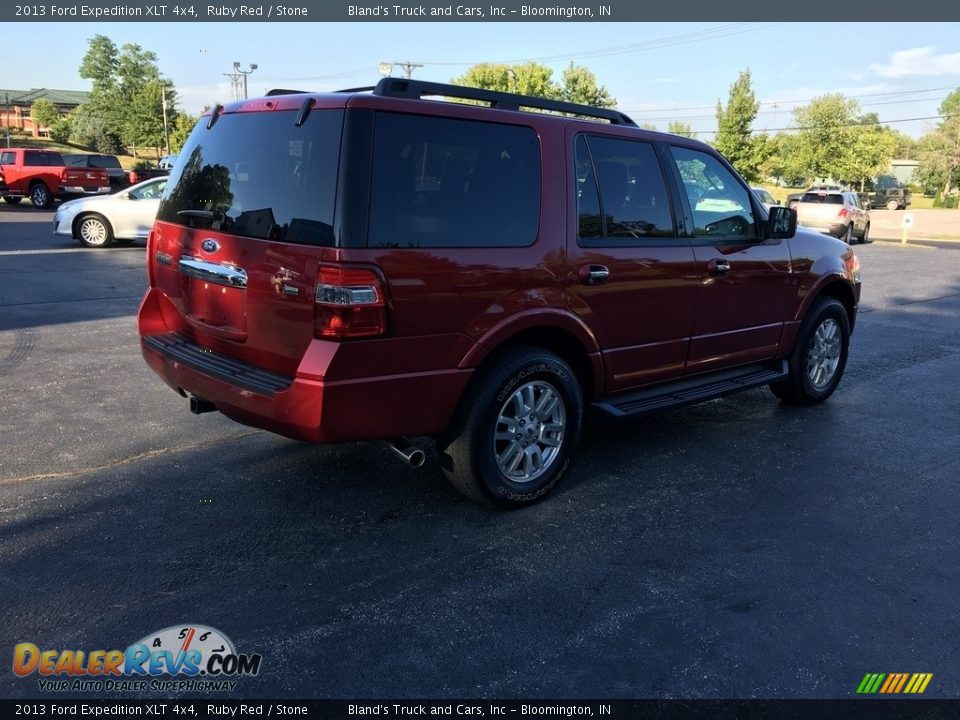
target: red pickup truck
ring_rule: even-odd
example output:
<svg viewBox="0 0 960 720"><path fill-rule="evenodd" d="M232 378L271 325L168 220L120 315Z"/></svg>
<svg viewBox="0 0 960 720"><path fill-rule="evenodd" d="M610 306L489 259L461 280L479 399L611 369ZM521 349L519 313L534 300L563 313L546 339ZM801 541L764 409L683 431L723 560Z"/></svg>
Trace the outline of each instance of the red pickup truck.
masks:
<svg viewBox="0 0 960 720"><path fill-rule="evenodd" d="M90 195L106 194L110 192L109 177L105 169L68 167L59 152L40 149L18 148L0 149L0 195L6 203L16 204L28 196L34 206L41 209L52 207L55 199L65 199Z"/></svg>

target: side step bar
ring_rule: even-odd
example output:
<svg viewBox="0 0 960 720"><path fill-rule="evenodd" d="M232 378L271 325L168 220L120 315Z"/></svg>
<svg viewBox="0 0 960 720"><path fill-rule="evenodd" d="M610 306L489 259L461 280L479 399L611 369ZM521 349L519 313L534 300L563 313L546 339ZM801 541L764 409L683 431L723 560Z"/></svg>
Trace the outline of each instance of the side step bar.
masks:
<svg viewBox="0 0 960 720"><path fill-rule="evenodd" d="M785 379L789 373L787 360L758 363L730 370L721 371L634 391L615 394L591 405L591 413L596 418L609 421L622 421L668 409L676 408L717 398L739 391L768 384Z"/></svg>

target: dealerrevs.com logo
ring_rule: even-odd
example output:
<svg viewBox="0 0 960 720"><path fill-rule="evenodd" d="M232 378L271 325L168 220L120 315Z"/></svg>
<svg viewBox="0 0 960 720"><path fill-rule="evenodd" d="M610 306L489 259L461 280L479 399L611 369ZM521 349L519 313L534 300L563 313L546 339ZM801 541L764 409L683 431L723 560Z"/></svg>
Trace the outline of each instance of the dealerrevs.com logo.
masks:
<svg viewBox="0 0 960 720"><path fill-rule="evenodd" d="M262 658L260 654L239 654L228 636L213 628L193 623L169 627L148 635L124 649L103 650L43 649L32 643L25 642L15 645L13 655L13 673L24 678L37 674L39 690L46 691L234 691L238 677L255 676L259 673Z"/></svg>

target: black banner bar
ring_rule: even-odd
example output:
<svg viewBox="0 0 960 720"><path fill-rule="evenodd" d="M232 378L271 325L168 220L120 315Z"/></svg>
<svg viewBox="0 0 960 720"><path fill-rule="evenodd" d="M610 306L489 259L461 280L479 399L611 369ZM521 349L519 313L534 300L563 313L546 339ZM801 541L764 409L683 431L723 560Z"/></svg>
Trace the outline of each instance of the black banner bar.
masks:
<svg viewBox="0 0 960 720"><path fill-rule="evenodd" d="M639 0L599 0L579 2L540 0L481 0L404 2L363 0L287 0L268 2L261 0L202 2L187 0L160 0L154 3L142 0L40 0L32 3L3 3L0 7L0 21L15 22L298 22L630 22L657 21L813 21L817 22L912 21L955 21L960 19L960 5L942 0L914 0L907 4L899 0L873 0L867 5L859 3L838 3L834 0L806 0L800 3L771 2L763 0L686 0L682 3L646 2Z"/></svg>
<svg viewBox="0 0 960 720"><path fill-rule="evenodd" d="M579 718L622 720L841 720L910 720L914 718L928 720L952 719L960 716L960 700L891 699L871 697L841 700L492 700L257 700L241 701L233 699L81 700L0 700L0 716L7 718L123 718L140 717L167 718L311 718L319 720L358 720L362 718L398 720L417 718L454 718L465 720L508 718L512 720L563 720Z"/></svg>

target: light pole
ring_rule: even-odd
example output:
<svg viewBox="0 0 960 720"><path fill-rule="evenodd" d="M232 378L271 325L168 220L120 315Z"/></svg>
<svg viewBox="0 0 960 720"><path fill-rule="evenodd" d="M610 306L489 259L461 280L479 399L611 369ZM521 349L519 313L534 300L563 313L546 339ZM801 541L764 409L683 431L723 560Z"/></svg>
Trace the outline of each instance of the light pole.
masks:
<svg viewBox="0 0 960 720"><path fill-rule="evenodd" d="M233 61L233 69L235 74L243 76L243 99L247 99L248 95L248 81L247 76L249 75L258 68L258 64L250 64L249 70L241 70L241 62Z"/></svg>
<svg viewBox="0 0 960 720"><path fill-rule="evenodd" d="M162 100L163 122L164 131L165 149L166 154L170 156L169 130L168 129L167 102L166 93L168 89L164 86L161 86Z"/></svg>

